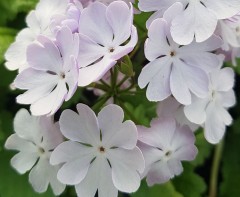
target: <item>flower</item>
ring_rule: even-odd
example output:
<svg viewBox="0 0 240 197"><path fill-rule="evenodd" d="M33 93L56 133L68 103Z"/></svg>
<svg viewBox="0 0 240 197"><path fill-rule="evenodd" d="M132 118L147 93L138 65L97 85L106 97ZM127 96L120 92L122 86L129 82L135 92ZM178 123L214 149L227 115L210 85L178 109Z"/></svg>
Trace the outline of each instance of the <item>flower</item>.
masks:
<svg viewBox="0 0 240 197"><path fill-rule="evenodd" d="M146 94L148 99L151 101L162 101L172 94L179 103L186 105L191 104L191 92L198 97L203 98L208 94L208 73L219 65L220 61L218 56L211 51L219 48L222 44L222 40L218 37L214 35L203 43L197 43L194 41L190 44L186 46L180 45L174 42L170 33L170 22L174 15L178 13L181 8L181 4L175 4L165 12L163 19L157 19L149 26L148 37L145 44L145 56L150 61L142 70L138 79L138 85L142 88L148 85Z"/></svg>
<svg viewBox="0 0 240 197"><path fill-rule="evenodd" d="M199 127L199 125L193 123L188 120L184 113L184 108L185 106L176 101L176 99L172 97L170 97L158 103L157 112L158 117L163 118L161 117L170 118L174 118L179 125L182 126L186 125L187 126L193 131L196 131Z"/></svg>
<svg viewBox="0 0 240 197"><path fill-rule="evenodd" d="M240 2L237 0L183 0L150 0L139 0L139 6L140 10L149 12L150 11L157 11L150 19L148 25L155 19L161 17L168 8L175 3L178 2L183 4L183 7L180 13L173 19L171 29L171 33L174 41L179 44L184 45L190 44L195 37L196 42L202 42L206 40L212 36L216 28L218 20L230 18L240 12Z"/></svg>
<svg viewBox="0 0 240 197"><path fill-rule="evenodd" d="M176 123L174 119L170 118L158 118L151 121L150 128L147 128L142 126L138 126L139 137L139 141L138 145L144 155L146 168L142 176L146 176L148 185L151 186L157 183L164 183L168 181L172 178L182 173L183 169L181 161L189 161L194 160L197 154L197 149L194 144L195 140L195 137L192 131L186 126L180 126Z"/></svg>
<svg viewBox="0 0 240 197"><path fill-rule="evenodd" d="M191 105L185 106L184 111L187 118L192 122L196 124L204 124L204 131L205 137L208 142L215 144L219 142L223 138L224 132L225 134L226 125L230 125L232 121L231 117L227 110L228 108L232 107L235 103L235 97L233 89L234 83L234 71L230 68L226 68L220 69L220 68L215 70L210 73L210 79L209 92L207 97L202 99L193 96L193 101Z"/></svg>
<svg viewBox="0 0 240 197"><path fill-rule="evenodd" d="M130 192L134 192L140 187L140 177L139 172L142 172L144 168L144 160L141 152L136 145L137 141L137 129L135 125L132 121L127 121L123 122L124 114L122 109L116 105L108 105L101 110L97 117L89 107L83 104L78 104L77 107L78 114L70 110L65 110L60 117L60 128L62 133L69 141L64 142L55 149L50 159L52 165L63 164L59 171L57 176L60 181L67 184L75 186L78 196L93 197L98 189L99 197L111 196L112 197L117 196L117 190L130 193Z"/></svg>
<svg viewBox="0 0 240 197"><path fill-rule="evenodd" d="M133 21L133 14L132 5L130 9L127 4L121 1L115 1L108 6L98 2L92 4L83 10L80 18L79 27L79 35L81 46L79 50L79 56L78 60L80 69L79 70L79 79L78 86L85 86L100 79L116 64L118 60L132 51L137 42L137 33L136 28L132 25Z"/></svg>
<svg viewBox="0 0 240 197"><path fill-rule="evenodd" d="M63 27L58 33L56 38L57 42L55 43L45 36L38 36L38 42L32 44L28 47L27 54L27 58L28 62L31 67L21 72L15 79L14 84L17 88L27 91L17 97L17 102L23 104L31 104L30 109L33 115L37 115L54 114L62 104L64 100L69 100L76 90L78 79L78 66L75 58L78 51L78 36L73 34L69 28Z"/></svg>
<svg viewBox="0 0 240 197"><path fill-rule="evenodd" d="M51 154L53 149L63 141L63 138L59 129L59 125L50 118L42 116L43 117L35 117L30 115L26 109L19 110L14 119L14 126L15 134L12 134L7 140L4 146L8 149L20 151L11 160L11 165L21 174L23 174L30 170L29 180L35 191L41 193L45 192L50 184L55 196L60 194L65 190L65 185L61 183L57 180L57 171L60 166L54 166L50 165L49 160Z"/></svg>
<svg viewBox="0 0 240 197"><path fill-rule="evenodd" d="M61 14L65 11L67 4L68 0L40 0L36 7L36 10L31 11L28 15L26 19L27 27L20 31L16 38L16 41L10 46L5 54L6 61L5 66L10 70L15 70L19 69L20 72L25 69L29 66L26 59L27 48L31 44L36 40L39 35L44 35L50 38L53 38L52 32L50 31L49 26L51 17L56 14Z"/></svg>

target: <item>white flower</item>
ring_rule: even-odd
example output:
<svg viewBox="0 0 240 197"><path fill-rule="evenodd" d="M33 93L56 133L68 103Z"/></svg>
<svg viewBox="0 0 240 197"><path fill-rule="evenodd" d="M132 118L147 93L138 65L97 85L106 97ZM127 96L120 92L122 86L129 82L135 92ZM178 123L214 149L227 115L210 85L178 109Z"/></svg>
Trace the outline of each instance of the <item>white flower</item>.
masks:
<svg viewBox="0 0 240 197"><path fill-rule="evenodd" d="M5 65L10 70L15 70L19 69L20 72L29 66L26 60L26 52L29 45L34 42L39 35L44 35L53 38L53 36L49 28L50 20L53 15L58 14L64 13L67 5L68 0L41 0L37 5L35 10L31 11L26 18L27 28L20 31L16 38L16 41L10 46L5 54L5 58L7 61Z"/></svg>
<svg viewBox="0 0 240 197"><path fill-rule="evenodd" d="M107 6L99 2L95 2L88 7L83 10L80 18L79 27L79 35L81 46L79 50L79 54L78 61L80 69L79 70L79 79L78 86L85 86L100 79L116 64L118 60L132 51L136 44L138 39L136 27L133 24L133 10L131 5L130 9L125 2L119 1L115 1Z"/></svg>
<svg viewBox="0 0 240 197"><path fill-rule="evenodd" d="M65 190L65 185L61 183L57 180L57 172L60 166L54 166L50 165L49 160L51 154L54 148L62 142L63 140L58 124L53 122L51 118L43 117L35 117L30 115L27 110L21 109L16 115L14 122L14 129L16 133L11 135L7 140L5 146L8 149L17 150L20 152L14 156L11 160L11 165L21 174L23 174L30 170L29 180L33 187L36 192L42 193L46 191L49 185L51 186L53 191L56 196L60 194Z"/></svg>
<svg viewBox="0 0 240 197"><path fill-rule="evenodd" d="M204 124L204 130L205 137L209 142L214 144L219 142L223 137L225 130L226 126L230 125L232 121L231 117L227 110L228 108L232 107L235 103L235 97L233 89L234 83L234 71L230 68L224 68L222 69L218 69L213 71L210 75L210 80L211 82L209 86L209 93L207 97L203 99L193 97L193 101L192 104L185 107L184 110L186 117L192 122L198 124Z"/></svg>
<svg viewBox="0 0 240 197"><path fill-rule="evenodd" d="M183 170L182 166L181 161L189 161L194 160L197 153L197 149L194 144L195 140L195 137L192 131L186 126L181 126L177 125L174 119L170 118L158 118L151 121L150 128L148 128L141 126L138 127L139 135L139 141L138 145L143 153L145 161L145 171L142 175L147 177L147 182L149 186L151 186L157 183L164 183L168 181L175 176L181 174Z"/></svg>
<svg viewBox="0 0 240 197"><path fill-rule="evenodd" d="M183 8L179 14L173 19L171 29L171 33L173 38L175 42L182 45L186 45L192 42L195 37L196 42L202 42L206 40L213 35L217 25L218 20L223 19L229 18L240 12L240 0L150 0L139 0L139 6L140 10L145 11L158 11L149 19L151 20L148 24L155 19L163 16L165 10L175 3L178 2L183 4Z"/></svg>
<svg viewBox="0 0 240 197"><path fill-rule="evenodd" d="M14 84L17 88L27 91L17 97L17 102L23 104L31 104L30 109L33 115L37 115L54 114L61 106L63 102L69 100L76 91L78 80L78 67L76 60L79 44L77 35L73 35L71 31L68 27L62 27L59 31L56 37L56 43L44 36L39 36L38 41L29 46L27 52L27 57L30 67L21 72L15 79Z"/></svg>
<svg viewBox="0 0 240 197"><path fill-rule="evenodd" d="M174 16L178 13L181 8L181 4L176 3L165 12L163 19L157 19L149 26L148 37L145 44L145 56L150 61L142 70L138 79L138 84L142 89L148 85L146 94L149 101L162 101L172 94L179 103L186 105L191 103L191 93L195 94L198 97L204 98L207 94L208 90L208 73L219 65L220 61L217 55L211 52L222 45L222 40L218 37L214 35L203 43L197 43L194 41L190 44L186 46L180 45L174 42L170 33L170 22Z"/></svg>
<svg viewBox="0 0 240 197"><path fill-rule="evenodd" d="M77 106L78 114L70 110L65 110L60 117L60 127L61 131L66 138L70 140L62 143L54 151L50 160L51 164L63 164L59 171L57 176L60 181L67 184L75 186L78 196L83 197L93 197L98 189L98 197L107 197L105 196L117 197L117 190L129 193L134 192L140 187L140 177L139 172L144 171L144 160L141 152L137 146L136 148L137 138L137 129L135 125L132 121L127 121L123 122L124 114L122 109L116 105L109 105L101 110L97 117L89 107L83 104L78 104Z"/></svg>

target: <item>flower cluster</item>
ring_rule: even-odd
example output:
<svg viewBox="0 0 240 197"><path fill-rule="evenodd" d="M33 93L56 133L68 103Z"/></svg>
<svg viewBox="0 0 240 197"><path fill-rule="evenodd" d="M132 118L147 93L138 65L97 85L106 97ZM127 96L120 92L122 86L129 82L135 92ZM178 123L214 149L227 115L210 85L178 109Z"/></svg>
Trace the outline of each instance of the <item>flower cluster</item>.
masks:
<svg viewBox="0 0 240 197"><path fill-rule="evenodd" d="M35 9L28 14L26 21L28 27L19 32L14 43L10 46L5 55L6 67L10 70L19 70L13 84L15 88L25 91L16 98L17 103L29 105L31 114L25 109L19 111L14 120L15 133L6 140L5 148L20 151L11 159L11 165L21 174L30 171L29 180L36 192L45 192L50 184L55 195L61 194L67 185L74 186L79 197L94 197L97 191L99 197L117 197L118 191L129 193L137 191L140 185L141 179L146 178L148 185L164 183L183 172L182 161L193 161L198 151L195 145L195 131L202 126L207 141L215 145L223 138L226 128L233 121L227 109L235 105L234 84L234 73L232 68L223 68L224 61L231 60L236 64L236 57L240 57L240 0L139 0L138 11L134 0L40 0ZM158 103L156 111L158 116L150 121L150 127L141 126L135 119L124 121L124 112L129 113L122 96L138 94L139 89L146 89L146 96L149 101ZM131 61L140 44L137 29L134 23L134 15L141 12L156 12L146 21L147 37L144 47L144 53L148 63L138 73L134 70L138 65ZM100 97L97 110L84 104L77 104L77 112L67 109L61 113L59 121L54 120L54 114L59 111L64 102L71 100L74 94L79 94L78 87L92 90ZM110 98L113 104L103 107ZM96 117L95 112L99 112Z"/></svg>

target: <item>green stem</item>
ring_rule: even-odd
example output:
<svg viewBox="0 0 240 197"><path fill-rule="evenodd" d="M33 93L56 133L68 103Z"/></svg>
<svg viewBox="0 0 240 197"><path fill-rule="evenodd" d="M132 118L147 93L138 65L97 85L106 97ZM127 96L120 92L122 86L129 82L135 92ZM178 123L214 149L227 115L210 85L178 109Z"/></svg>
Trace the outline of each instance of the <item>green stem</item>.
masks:
<svg viewBox="0 0 240 197"><path fill-rule="evenodd" d="M87 86L89 87L98 89L102 90L106 92L108 92L110 88L109 87L111 86L108 87L102 84L95 83L95 84Z"/></svg>
<svg viewBox="0 0 240 197"><path fill-rule="evenodd" d="M101 108L107 101L111 96L110 96L107 94L106 94L102 96L96 103L92 108L92 110L96 112L96 113L100 111Z"/></svg>
<svg viewBox="0 0 240 197"><path fill-rule="evenodd" d="M213 160L211 172L210 183L209 197L217 197L218 180L219 170L220 165L221 161L222 155L224 144L224 138L215 148L214 154L214 158Z"/></svg>
<svg viewBox="0 0 240 197"><path fill-rule="evenodd" d="M119 104L121 108L122 106L122 108L127 115L129 116L132 121L139 125L140 125L140 123L135 117L127 108L124 104L120 99L117 99L117 100Z"/></svg>

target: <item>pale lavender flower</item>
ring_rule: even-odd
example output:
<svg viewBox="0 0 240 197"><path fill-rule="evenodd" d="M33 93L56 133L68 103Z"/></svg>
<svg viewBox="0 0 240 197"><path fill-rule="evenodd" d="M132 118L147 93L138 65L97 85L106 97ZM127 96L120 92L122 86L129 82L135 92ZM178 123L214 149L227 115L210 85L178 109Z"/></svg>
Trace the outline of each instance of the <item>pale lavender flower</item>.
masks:
<svg viewBox="0 0 240 197"><path fill-rule="evenodd" d="M61 183L57 180L57 172L60 166L54 166L50 165L49 160L51 154L54 148L58 145L63 142L63 138L59 129L59 125L56 123L54 123L52 119L47 117L37 117L31 116L27 110L21 109L16 115L14 119L14 129L16 133L11 135L6 141L5 146L7 149L16 150L20 152L11 159L11 165L21 174L23 174L30 170L29 181L33 187L36 192L42 193L46 191L49 185L50 185L55 195L61 194L65 190L65 185Z"/></svg>
<svg viewBox="0 0 240 197"><path fill-rule="evenodd" d="M117 197L118 190L129 193L134 192L139 188L141 179L139 173L144 171L144 160L141 152L136 145L137 141L137 129L135 125L132 121L127 121L123 122L124 116L123 110L118 105L108 105L101 110L97 117L89 107L83 104L78 104L77 107L78 114L70 110L65 110L60 117L60 128L62 133L69 141L64 142L55 149L50 159L51 164L63 164L59 171L57 176L60 181L67 184L75 186L78 196L93 197L98 190L98 197L107 197L105 196Z"/></svg>
<svg viewBox="0 0 240 197"><path fill-rule="evenodd" d="M56 38L57 40L57 45L45 36L38 36L38 41L29 46L27 52L27 58L28 62L31 67L21 72L15 79L14 84L17 88L27 91L17 97L17 102L23 104L31 104L30 109L33 115L54 114L62 104L64 100L66 101L70 99L76 90L78 79L78 66L75 57L77 56L78 48L78 36L73 34L69 28L63 27L58 33Z"/></svg>
<svg viewBox="0 0 240 197"><path fill-rule="evenodd" d="M229 18L235 15L240 12L240 1L236 0L182 0L150 0L139 0L139 6L140 10L149 12L150 11L157 11L150 19L148 26L155 19L163 16L164 12L172 5L177 2L183 3L183 7L180 13L173 19L171 29L171 33L173 38L175 42L182 45L186 45L192 42L195 37L196 42L202 42L206 40L212 36L217 26L218 20L223 19Z"/></svg>
<svg viewBox="0 0 240 197"><path fill-rule="evenodd" d="M186 125L187 126L193 131L196 131L199 127L200 126L189 121L186 117L184 113L184 108L185 106L179 103L175 98L171 97L168 98L160 102L159 103L157 109L157 114L159 118L165 117L166 118L174 118L179 125L182 126Z"/></svg>
<svg viewBox="0 0 240 197"><path fill-rule="evenodd" d="M159 184L164 183L168 181L172 178L182 173L183 169L181 161L190 161L194 160L197 154L197 149L194 144L195 140L195 137L192 131L186 126L180 126L176 123L174 119L170 118L158 118L151 121L150 128L148 128L141 126L138 127L139 135L139 141L138 145L142 152L144 156L145 162L145 172L141 175L147 177L147 182L149 186L159 183Z"/></svg>
<svg viewBox="0 0 240 197"><path fill-rule="evenodd" d="M234 93L233 89L234 83L234 71L230 68L226 68L220 69L220 68L215 70L210 73L210 77L209 92L207 97L202 99L193 96L193 101L191 105L185 106L184 111L187 118L192 122L198 124L203 124L205 137L208 142L215 144L219 142L223 137L225 132L226 126L230 125L232 121L232 118L227 109L233 106L236 102Z"/></svg>
<svg viewBox="0 0 240 197"><path fill-rule="evenodd" d="M20 31L16 38L16 41L12 44L10 46L5 54L6 61L5 66L10 70L15 70L19 69L20 72L25 69L29 66L26 59L27 47L34 42L39 35L44 35L48 37L53 39L54 37L51 32L49 28L50 22L51 17L56 14L60 14L64 13L68 2L68 0L41 0L37 5L35 10L31 11L28 15L26 19L27 27Z"/></svg>
<svg viewBox="0 0 240 197"><path fill-rule="evenodd" d="M180 45L174 42L170 33L170 20L178 13L181 8L181 4L175 4L165 12L163 19L157 19L149 26L148 37L145 44L145 56L150 61L142 70L138 79L138 84L142 89L148 85L147 90L147 98L151 101L162 101L172 94L176 99L176 100L182 104L187 105L191 103L191 92L198 97L204 98L208 92L208 73L219 65L220 63L219 57L211 51L219 48L222 44L222 40L218 37L214 35L203 43L197 43L194 41L190 44L186 46Z"/></svg>
<svg viewBox="0 0 240 197"><path fill-rule="evenodd" d="M93 3L88 7L83 10L80 18L79 27L79 34L81 46L79 50L79 54L78 61L80 67L79 72L79 86L85 86L100 79L116 64L118 60L132 51L137 42L137 33L136 29L133 25L133 13L132 6L130 9L127 4L121 1L115 1L108 6L98 2Z"/></svg>

